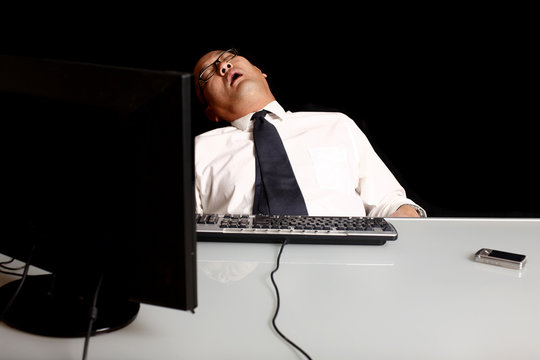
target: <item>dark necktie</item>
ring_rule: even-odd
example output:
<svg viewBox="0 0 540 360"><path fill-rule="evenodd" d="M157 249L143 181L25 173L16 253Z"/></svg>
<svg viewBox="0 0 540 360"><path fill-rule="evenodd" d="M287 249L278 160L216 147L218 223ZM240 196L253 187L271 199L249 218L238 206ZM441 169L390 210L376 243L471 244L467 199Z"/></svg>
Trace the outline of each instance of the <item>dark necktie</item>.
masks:
<svg viewBox="0 0 540 360"><path fill-rule="evenodd" d="M252 115L252 120L254 120L253 135L255 146L256 158L256 177L255 192L253 208L253 214L282 215L308 215L304 199L297 182L286 152L281 139L276 129L272 124L265 120L266 110L262 110Z"/></svg>

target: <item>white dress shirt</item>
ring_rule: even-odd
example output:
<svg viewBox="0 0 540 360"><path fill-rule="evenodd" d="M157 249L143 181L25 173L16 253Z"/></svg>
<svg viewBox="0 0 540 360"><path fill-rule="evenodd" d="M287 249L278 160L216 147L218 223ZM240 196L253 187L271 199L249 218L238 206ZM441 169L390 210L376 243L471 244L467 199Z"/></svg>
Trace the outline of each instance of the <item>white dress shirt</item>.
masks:
<svg viewBox="0 0 540 360"><path fill-rule="evenodd" d="M354 216L388 216L404 204L416 205L413 201L407 198L405 191L375 152L365 135L351 119L342 113L316 112L286 112L275 100L263 108L270 112L265 118L275 126L282 140L306 204L309 215ZM195 168L196 213L239 214L252 214L255 182L255 154L252 129L252 113L231 122L231 126L215 129L195 137Z"/></svg>

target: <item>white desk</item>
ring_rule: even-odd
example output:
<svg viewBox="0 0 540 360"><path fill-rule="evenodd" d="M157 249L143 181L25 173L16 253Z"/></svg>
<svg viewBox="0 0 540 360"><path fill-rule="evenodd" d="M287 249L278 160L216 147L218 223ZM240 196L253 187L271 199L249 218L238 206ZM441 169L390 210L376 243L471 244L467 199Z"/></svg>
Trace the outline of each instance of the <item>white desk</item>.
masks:
<svg viewBox="0 0 540 360"><path fill-rule="evenodd" d="M282 266L276 276L282 299L282 307L277 321L281 330L315 359L540 359L540 220L392 219L400 238L383 246L359 246L287 245L282 256ZM198 248L199 305L196 314L143 305L136 321L120 331L91 338L89 360L108 359L301 359L300 355L277 336L271 326L276 298L268 275L274 267L279 245L269 244L233 244L199 243ZM25 334L0 324L0 359L81 359L83 339L54 339ZM481 246L527 254L530 259L522 272L473 262L473 255ZM1 274L0 285L10 279Z"/></svg>

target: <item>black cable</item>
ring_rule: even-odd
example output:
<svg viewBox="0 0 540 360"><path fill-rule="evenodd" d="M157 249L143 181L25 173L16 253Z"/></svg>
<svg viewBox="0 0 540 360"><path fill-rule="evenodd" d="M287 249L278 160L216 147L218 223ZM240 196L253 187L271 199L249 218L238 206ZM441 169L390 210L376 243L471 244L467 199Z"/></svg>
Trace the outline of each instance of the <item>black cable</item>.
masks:
<svg viewBox="0 0 540 360"><path fill-rule="evenodd" d="M90 338L92 334L93 325L97 317L98 310L96 304L97 306L97 301L99 293L103 279L103 272L102 272L99 279L94 293L92 305L89 311L89 323L84 345L83 354L82 360L86 360L87 358L88 349Z"/></svg>
<svg viewBox="0 0 540 360"><path fill-rule="evenodd" d="M271 273L271 280L276 294L277 300L276 309L272 320L272 324L277 333L287 342L296 349L304 355L307 359L311 360L311 358L306 352L293 342L284 335L278 328L276 324L276 319L278 315L280 307L280 297L278 287L274 279L274 275L278 270L280 266L280 261L283 250L288 241L284 240L280 248L278 256L276 262L276 267Z"/></svg>
<svg viewBox="0 0 540 360"><path fill-rule="evenodd" d="M25 263L24 270L22 274L15 274L23 277L19 280L19 284L17 288L8 302L2 311L0 315L0 322L2 322L5 316L13 304L18 295L22 288L27 278L29 269L31 264L31 261L36 245L34 242Z"/></svg>

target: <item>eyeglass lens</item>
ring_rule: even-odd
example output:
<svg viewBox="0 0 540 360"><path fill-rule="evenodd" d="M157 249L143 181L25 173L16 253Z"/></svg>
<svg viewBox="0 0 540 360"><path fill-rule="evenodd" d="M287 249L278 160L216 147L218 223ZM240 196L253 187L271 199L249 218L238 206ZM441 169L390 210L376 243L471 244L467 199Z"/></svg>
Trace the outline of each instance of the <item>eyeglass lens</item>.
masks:
<svg viewBox="0 0 540 360"><path fill-rule="evenodd" d="M215 62L208 66L204 69L200 76L200 80L204 81L202 82L206 82L213 76L214 76L218 69L218 64L224 62L228 62L238 54L236 52L233 48L222 53Z"/></svg>

